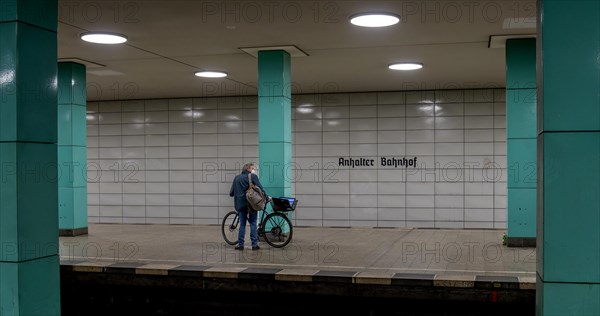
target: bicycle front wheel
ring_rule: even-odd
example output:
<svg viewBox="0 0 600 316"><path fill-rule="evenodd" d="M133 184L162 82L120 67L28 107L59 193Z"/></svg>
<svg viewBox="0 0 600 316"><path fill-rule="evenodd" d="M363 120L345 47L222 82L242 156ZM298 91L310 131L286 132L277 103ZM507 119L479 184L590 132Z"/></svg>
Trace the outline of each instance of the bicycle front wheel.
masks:
<svg viewBox="0 0 600 316"><path fill-rule="evenodd" d="M222 226L222 234L224 239L229 245L233 245L237 244L238 238L239 226L240 226L238 213L235 211L231 211L223 217Z"/></svg>
<svg viewBox="0 0 600 316"><path fill-rule="evenodd" d="M293 233L293 228L290 220L283 213L274 212L266 217L263 224L264 234L264 238L267 243L271 246L276 248L280 248L285 246L291 241Z"/></svg>

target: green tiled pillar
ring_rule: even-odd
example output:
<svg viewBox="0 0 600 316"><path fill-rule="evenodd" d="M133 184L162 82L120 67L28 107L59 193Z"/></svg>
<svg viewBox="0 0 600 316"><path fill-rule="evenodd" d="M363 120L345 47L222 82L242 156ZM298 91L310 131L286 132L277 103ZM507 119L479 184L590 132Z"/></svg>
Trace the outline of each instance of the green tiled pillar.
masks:
<svg viewBox="0 0 600 316"><path fill-rule="evenodd" d="M59 215L59 231L61 236L74 236L87 234L87 192L86 169L86 69L84 65L71 62L60 62L58 66L58 163L60 172L58 193Z"/></svg>
<svg viewBox="0 0 600 316"><path fill-rule="evenodd" d="M0 315L60 315L59 268L58 246L57 157L56 139L57 135L56 117L57 113L57 1L0 0Z"/></svg>
<svg viewBox="0 0 600 316"><path fill-rule="evenodd" d="M538 194L538 242L536 309L538 315L600 315L600 92L600 1L567 1L543 0L538 3L538 55L538 85L539 91L538 146L539 175Z"/></svg>
<svg viewBox="0 0 600 316"><path fill-rule="evenodd" d="M259 105L259 144L260 180L269 195L276 197L291 195L291 183L289 174L292 160L291 127L291 89L290 56L286 51L260 51L258 59Z"/></svg>
<svg viewBox="0 0 600 316"><path fill-rule="evenodd" d="M535 246L536 236L536 198L537 176L536 151L537 133L536 126L537 122L536 95L536 39L509 39L506 43L506 67L507 87L506 91L507 125L507 158L509 175L507 183L508 201L508 219L507 224L508 246Z"/></svg>

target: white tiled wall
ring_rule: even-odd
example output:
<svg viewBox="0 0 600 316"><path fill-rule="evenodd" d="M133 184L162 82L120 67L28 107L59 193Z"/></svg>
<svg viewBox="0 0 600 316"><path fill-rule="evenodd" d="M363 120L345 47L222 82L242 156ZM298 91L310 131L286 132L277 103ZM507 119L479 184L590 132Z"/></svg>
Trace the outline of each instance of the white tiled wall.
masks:
<svg viewBox="0 0 600 316"><path fill-rule="evenodd" d="M295 224L306 226L432 227L447 228L506 228L506 139L504 89L491 90L465 90L299 95L293 97L294 191L300 202L294 217ZM257 97L232 97L226 98L153 100L88 103L88 168L89 220L94 222L198 224L218 224L222 216L232 208L232 200L228 195L231 182L243 163L258 160ZM380 166L380 157L411 158L418 157L418 168ZM374 167L338 167L340 157L375 159Z"/></svg>

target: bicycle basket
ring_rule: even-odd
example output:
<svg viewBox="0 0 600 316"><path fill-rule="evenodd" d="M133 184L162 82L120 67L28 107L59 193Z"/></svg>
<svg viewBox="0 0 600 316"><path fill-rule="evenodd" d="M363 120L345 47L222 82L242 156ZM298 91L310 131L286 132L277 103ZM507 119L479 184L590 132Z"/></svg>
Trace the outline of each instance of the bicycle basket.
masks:
<svg viewBox="0 0 600 316"><path fill-rule="evenodd" d="M272 198L272 206L274 211L283 212L287 212L294 211L297 205L298 201L296 198L286 197L281 197L279 198Z"/></svg>

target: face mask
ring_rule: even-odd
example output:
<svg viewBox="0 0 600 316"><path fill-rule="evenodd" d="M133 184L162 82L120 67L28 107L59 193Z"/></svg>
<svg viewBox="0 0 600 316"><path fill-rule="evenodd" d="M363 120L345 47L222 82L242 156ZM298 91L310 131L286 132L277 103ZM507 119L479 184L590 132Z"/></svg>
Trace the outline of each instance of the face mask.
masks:
<svg viewBox="0 0 600 316"><path fill-rule="evenodd" d="M256 174L256 170L255 169L251 171L253 172L250 173Z"/></svg>

